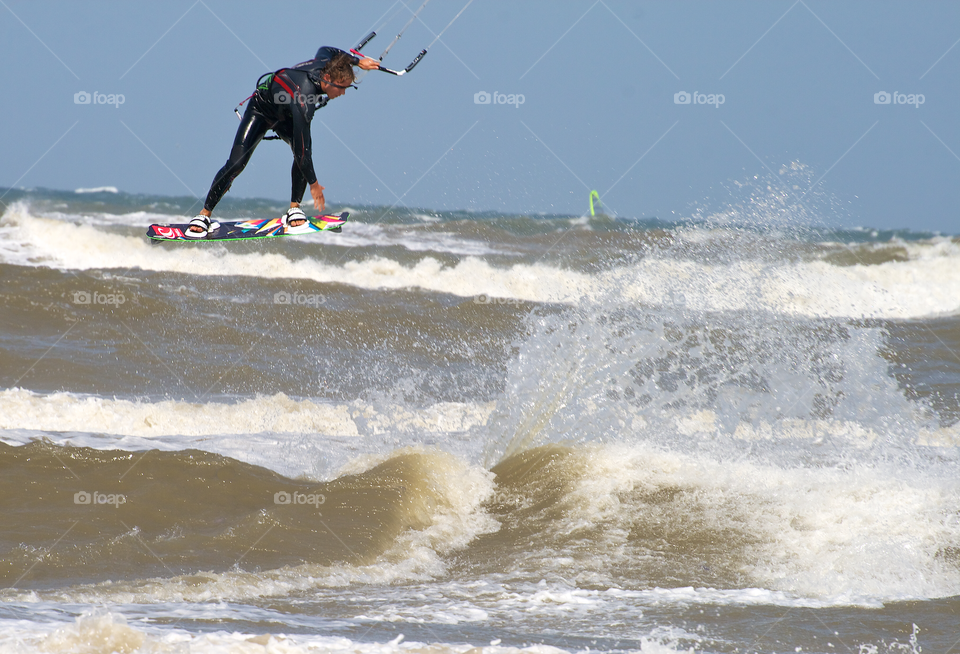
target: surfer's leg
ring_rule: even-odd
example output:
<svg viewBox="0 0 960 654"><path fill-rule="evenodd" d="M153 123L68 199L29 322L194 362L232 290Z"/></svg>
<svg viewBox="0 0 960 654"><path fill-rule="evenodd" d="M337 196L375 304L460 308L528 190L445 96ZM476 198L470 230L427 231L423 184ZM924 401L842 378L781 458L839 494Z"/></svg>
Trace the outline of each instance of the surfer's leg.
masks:
<svg viewBox="0 0 960 654"><path fill-rule="evenodd" d="M242 172L254 150L268 130L272 127L273 123L254 111L252 102L246 110L242 121L238 129L228 160L216 175L205 200L204 207L205 212L209 215L232 185L235 178Z"/></svg>
<svg viewBox="0 0 960 654"><path fill-rule="evenodd" d="M206 197L203 210L192 220L185 234L189 238L203 238L214 228L214 224L210 219L213 210L230 187L233 181L245 167L253 151L272 124L254 111L252 103L249 104L238 129L230 155L227 161L217 174Z"/></svg>

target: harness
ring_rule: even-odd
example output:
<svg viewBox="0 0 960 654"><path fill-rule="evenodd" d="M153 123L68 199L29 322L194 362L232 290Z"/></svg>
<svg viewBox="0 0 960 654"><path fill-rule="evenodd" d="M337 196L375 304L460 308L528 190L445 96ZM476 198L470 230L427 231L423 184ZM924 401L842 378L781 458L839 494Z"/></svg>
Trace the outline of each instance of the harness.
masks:
<svg viewBox="0 0 960 654"><path fill-rule="evenodd" d="M285 81L282 75L288 69L283 68L271 73L267 73L258 78L256 88L254 92L238 104L234 111L240 120L242 119L239 109L248 101L260 92L268 93L271 85L275 81L292 98L297 97L297 93L288 85L289 79ZM329 98L325 96L315 106L316 109L323 108L329 102ZM272 136L264 136L262 140L281 140L279 135Z"/></svg>

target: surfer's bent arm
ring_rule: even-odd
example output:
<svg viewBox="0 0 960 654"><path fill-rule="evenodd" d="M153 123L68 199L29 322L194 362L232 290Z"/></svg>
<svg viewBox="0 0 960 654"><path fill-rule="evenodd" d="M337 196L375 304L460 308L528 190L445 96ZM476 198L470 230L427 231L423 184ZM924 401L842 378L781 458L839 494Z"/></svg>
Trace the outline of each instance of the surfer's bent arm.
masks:
<svg viewBox="0 0 960 654"><path fill-rule="evenodd" d="M364 70L376 70L380 65L380 61L366 56L358 57L351 53L332 46L321 46L318 50L313 61L325 62L330 60L335 54L342 53L350 57L352 65L357 66Z"/></svg>
<svg viewBox="0 0 960 654"><path fill-rule="evenodd" d="M293 105L291 109L293 120L293 139L291 144L294 152L295 165L299 167L301 173L308 184L315 208L319 211L323 211L325 204L325 200L323 192L324 187L319 184L312 161L312 139L310 129L310 122L304 114L304 110L299 106Z"/></svg>
<svg viewBox="0 0 960 654"><path fill-rule="evenodd" d="M306 104L301 101L290 104L292 120L292 139L291 144L295 161L307 183L312 186L317 183L317 179L312 160L312 140L310 128L310 118L306 114L312 107L308 108Z"/></svg>

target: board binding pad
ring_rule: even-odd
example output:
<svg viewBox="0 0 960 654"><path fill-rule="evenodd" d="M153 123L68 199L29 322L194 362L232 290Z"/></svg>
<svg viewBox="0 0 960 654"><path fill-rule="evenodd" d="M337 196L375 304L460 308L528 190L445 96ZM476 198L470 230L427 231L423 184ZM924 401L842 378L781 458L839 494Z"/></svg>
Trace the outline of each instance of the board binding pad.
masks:
<svg viewBox="0 0 960 654"><path fill-rule="evenodd" d="M295 234L287 233L280 218L223 222L219 222L219 227L202 238L188 238L185 234L190 224L150 225L147 231L147 236L156 241L210 241L264 238L307 234L324 231L341 232L341 226L348 220L349 212L343 212L339 214L327 214L307 217L306 227L311 231L304 231L304 226L298 226Z"/></svg>

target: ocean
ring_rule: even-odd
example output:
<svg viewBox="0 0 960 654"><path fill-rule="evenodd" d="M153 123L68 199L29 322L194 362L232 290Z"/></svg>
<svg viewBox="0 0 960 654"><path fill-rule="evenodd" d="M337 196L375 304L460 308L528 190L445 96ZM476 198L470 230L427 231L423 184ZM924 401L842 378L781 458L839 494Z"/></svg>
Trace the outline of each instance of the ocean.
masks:
<svg viewBox="0 0 960 654"><path fill-rule="evenodd" d="M679 218L544 215L333 205L352 214L342 233L235 243L151 243L145 228L196 214L196 199L131 194L113 189L0 189L0 652L307 652L507 654L561 652L951 654L960 644L960 237L912 231L839 227L762 181L743 186L729 203ZM283 202L227 198L216 213L220 219L262 218L282 214Z"/></svg>

